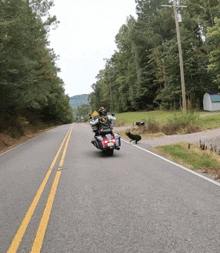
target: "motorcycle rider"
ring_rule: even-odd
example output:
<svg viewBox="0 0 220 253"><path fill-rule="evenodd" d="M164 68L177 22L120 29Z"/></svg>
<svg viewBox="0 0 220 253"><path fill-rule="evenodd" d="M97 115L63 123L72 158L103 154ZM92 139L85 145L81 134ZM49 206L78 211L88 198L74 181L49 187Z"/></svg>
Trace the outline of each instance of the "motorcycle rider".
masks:
<svg viewBox="0 0 220 253"><path fill-rule="evenodd" d="M112 131L113 127L113 125L112 121L116 120L114 114L110 115L107 115L107 112L103 106L99 108L99 118L93 119L92 118L90 114L90 123L92 127L94 132L95 132L95 136L99 135L106 130L106 131L108 130Z"/></svg>
<svg viewBox="0 0 220 253"><path fill-rule="evenodd" d="M120 135L116 133L115 135L112 131L113 127L113 121L117 119L116 118L114 114L108 115L107 112L104 107L100 107L99 111L99 118L94 118L93 120L91 114L90 117L90 123L94 133L95 131L95 136L91 142L96 148L100 149L105 152L106 152L107 155L112 156L113 154L113 150L115 149L120 150L121 143L120 140Z"/></svg>

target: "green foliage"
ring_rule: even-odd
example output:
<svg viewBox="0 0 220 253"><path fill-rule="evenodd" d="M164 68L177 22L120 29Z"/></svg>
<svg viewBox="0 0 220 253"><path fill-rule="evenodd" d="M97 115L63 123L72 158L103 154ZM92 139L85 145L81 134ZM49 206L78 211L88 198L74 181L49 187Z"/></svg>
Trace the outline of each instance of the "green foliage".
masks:
<svg viewBox="0 0 220 253"><path fill-rule="evenodd" d="M130 16L122 26L115 38L117 49L110 59L106 59L106 63L105 67L98 76L97 81L93 86L92 100L91 104L93 109L97 108L100 104L106 107L111 111L120 112L143 110L164 109L178 109L182 107L182 99L179 60L179 55L177 41L176 30L172 8L165 8L160 6L173 4L168 0L158 0L152 1L140 0L136 0L137 20ZM218 86L220 78L219 71L219 22L217 18L220 18L220 5L218 1L181 0L181 5L187 5L187 9L181 9L183 23L179 23L183 55L187 104L189 109L202 108L203 94L208 91L215 91Z"/></svg>
<svg viewBox="0 0 220 253"><path fill-rule="evenodd" d="M213 115L211 116L203 117L199 119L199 124L202 128L207 129L212 129L219 128L220 126L220 115Z"/></svg>
<svg viewBox="0 0 220 253"><path fill-rule="evenodd" d="M75 109L73 109L74 114L73 118L74 116L74 122L87 122L89 119L89 114L91 113L91 109L89 104L83 104L79 106Z"/></svg>
<svg viewBox="0 0 220 253"><path fill-rule="evenodd" d="M156 133L160 132L160 126L159 122L154 119L156 118L151 118L149 117L146 122L146 131L149 133Z"/></svg>
<svg viewBox="0 0 220 253"><path fill-rule="evenodd" d="M211 157L210 156L208 153L202 152L199 153L186 148L179 144L175 144L173 145L161 146L157 148L163 152L163 154L171 156L174 160L178 162L183 162L184 160L184 163L190 165L193 169L197 169L203 167L209 166L210 167L217 167L219 166L219 162L215 159Z"/></svg>
<svg viewBox="0 0 220 253"><path fill-rule="evenodd" d="M220 73L219 75L220 67L219 61L220 59L220 52L219 48L220 38L220 19L216 17L214 20L215 24L213 27L208 28L208 37L207 39L210 44L211 51L210 54L209 60L210 64L208 65L208 69L210 73L214 74L215 78L215 80L214 80L217 85L220 85Z"/></svg>
<svg viewBox="0 0 220 253"><path fill-rule="evenodd" d="M181 111L172 112L170 111L154 111L152 112L133 112L127 113L117 114L117 120L125 122L125 124L131 124L135 125L136 122L141 120L145 121L145 125L142 129L144 133L157 133L161 132L167 135L170 135L179 133L183 134L184 133L191 133L200 131L202 128L201 121L205 118L199 118L199 112L182 113Z"/></svg>
<svg viewBox="0 0 220 253"><path fill-rule="evenodd" d="M182 125L182 126L192 123L196 123L196 122L198 119L198 115L194 114L194 112L191 112L187 113L182 113L179 115L178 116L175 112L172 118L168 118L168 123L175 125Z"/></svg>
<svg viewBox="0 0 220 253"><path fill-rule="evenodd" d="M169 111L156 110L152 111L147 111L133 112L129 112L117 114L117 120L120 120L125 122L128 124L135 124L136 121L138 121L142 120L146 122L148 122L149 119L153 121L154 120L164 123L168 121L169 117L170 118L172 119L174 116L174 114L178 117L182 115L182 112L180 111ZM196 116L200 115L200 112L194 112L193 114Z"/></svg>
<svg viewBox="0 0 220 253"><path fill-rule="evenodd" d="M161 130L164 133L169 135L170 134L175 134L180 132L187 133L196 132L200 130L198 124L198 115L197 115L192 112L188 113L182 113L179 115L178 115L175 113L172 118L168 118L166 124L164 124Z"/></svg>
<svg viewBox="0 0 220 253"><path fill-rule="evenodd" d="M48 48L47 34L50 26L57 24L56 17L48 16L48 11L53 1L35 1L30 4L21 0L12 0L10 1L0 2L0 67L1 71L0 80L0 105L1 113L5 118L15 114L22 109L27 109L43 116L45 120L56 120L63 123L70 123L73 119L73 115L69 103L69 98L65 95L63 87L63 81L56 75L60 70L56 66L55 62L57 58L53 50ZM40 18L44 16L44 22Z"/></svg>

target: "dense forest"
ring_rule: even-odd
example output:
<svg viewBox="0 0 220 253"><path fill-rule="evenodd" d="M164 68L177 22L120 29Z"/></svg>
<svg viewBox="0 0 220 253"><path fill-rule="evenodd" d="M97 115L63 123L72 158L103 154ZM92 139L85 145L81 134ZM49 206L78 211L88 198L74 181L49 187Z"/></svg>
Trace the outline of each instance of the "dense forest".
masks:
<svg viewBox="0 0 220 253"><path fill-rule="evenodd" d="M131 16L128 17L126 23L122 25L115 37L115 42L118 48L110 58L105 60L105 68L100 70L96 77L97 82L92 85L93 91L90 95L91 105L94 111L101 106L105 106L110 112L120 112L141 110L166 109L178 109L182 107L181 86L179 57L176 28L174 14L173 1L165 0L135 0L136 6L137 19ZM208 91L217 91L220 83L220 14L220 7L219 0L183 0L175 2L179 6L178 11L181 15L182 21L179 25L183 56L187 109L202 108L202 102L204 93ZM170 4L171 8L161 6ZM180 8L180 6L187 6L187 8Z"/></svg>
<svg viewBox="0 0 220 253"><path fill-rule="evenodd" d="M72 109L69 103L69 97L65 94L63 81L57 76L60 70L56 65L57 56L53 50L49 47L48 34L51 28L57 26L58 22L55 16L50 16L48 12L54 1L46 0L34 0L30 1L24 0L0 0L0 93L0 130L3 131L7 121L12 118L16 121L16 118L24 114L27 115L33 114L38 115L45 121L54 121L62 123L69 123L73 121L73 116Z"/></svg>

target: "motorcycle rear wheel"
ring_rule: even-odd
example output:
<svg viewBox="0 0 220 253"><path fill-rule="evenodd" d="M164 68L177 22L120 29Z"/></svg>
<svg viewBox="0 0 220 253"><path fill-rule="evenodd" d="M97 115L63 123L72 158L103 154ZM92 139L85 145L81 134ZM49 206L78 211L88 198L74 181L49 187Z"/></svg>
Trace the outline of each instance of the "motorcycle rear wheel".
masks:
<svg viewBox="0 0 220 253"><path fill-rule="evenodd" d="M108 156L112 156L114 152L114 149L107 149L106 151L105 149L105 154Z"/></svg>

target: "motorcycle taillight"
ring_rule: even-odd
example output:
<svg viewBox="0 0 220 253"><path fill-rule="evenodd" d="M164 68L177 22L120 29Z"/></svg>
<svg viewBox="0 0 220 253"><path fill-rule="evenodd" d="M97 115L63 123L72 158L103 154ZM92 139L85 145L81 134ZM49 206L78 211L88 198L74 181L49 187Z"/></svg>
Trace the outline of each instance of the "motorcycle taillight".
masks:
<svg viewBox="0 0 220 253"><path fill-rule="evenodd" d="M116 138L114 136L114 139L113 137L111 141L115 144L116 142Z"/></svg>
<svg viewBox="0 0 220 253"><path fill-rule="evenodd" d="M107 146L109 142L110 141L106 138L102 138L104 139L102 141L104 146Z"/></svg>

